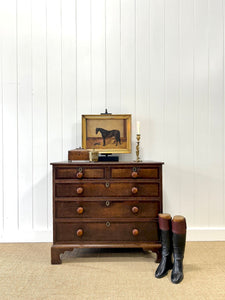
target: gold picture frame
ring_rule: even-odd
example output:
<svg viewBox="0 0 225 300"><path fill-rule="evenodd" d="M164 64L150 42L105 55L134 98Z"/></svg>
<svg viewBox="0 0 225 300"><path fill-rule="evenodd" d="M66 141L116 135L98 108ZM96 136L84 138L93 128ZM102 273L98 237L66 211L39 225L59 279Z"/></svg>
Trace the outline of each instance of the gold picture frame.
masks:
<svg viewBox="0 0 225 300"><path fill-rule="evenodd" d="M82 148L90 150L94 149L101 153L131 153L131 114L122 114L118 115L108 114L103 114L101 115L82 115Z"/></svg>

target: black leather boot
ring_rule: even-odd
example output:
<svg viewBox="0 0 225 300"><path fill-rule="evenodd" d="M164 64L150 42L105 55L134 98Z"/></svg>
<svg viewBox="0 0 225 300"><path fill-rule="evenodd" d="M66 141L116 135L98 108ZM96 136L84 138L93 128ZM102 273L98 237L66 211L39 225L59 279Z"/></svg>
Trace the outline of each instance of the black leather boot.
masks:
<svg viewBox="0 0 225 300"><path fill-rule="evenodd" d="M155 277L157 278L161 278L168 274L168 270L172 269L173 265L171 259L172 251L171 232L171 218L169 214L159 214L159 227L161 232L162 252L162 258L160 263L155 273ZM165 215L168 217L164 218Z"/></svg>
<svg viewBox="0 0 225 300"><path fill-rule="evenodd" d="M174 262L173 269L171 275L171 281L176 284L180 283L183 279L183 261L185 248L186 238L186 222L184 217L180 222L176 221L174 223L175 216L172 222L172 234L173 252Z"/></svg>

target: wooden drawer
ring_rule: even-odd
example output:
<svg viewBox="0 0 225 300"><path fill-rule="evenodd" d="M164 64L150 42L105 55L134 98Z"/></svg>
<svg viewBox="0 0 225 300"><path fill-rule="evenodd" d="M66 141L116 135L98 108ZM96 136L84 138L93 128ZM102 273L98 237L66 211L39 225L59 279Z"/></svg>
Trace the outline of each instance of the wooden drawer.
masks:
<svg viewBox="0 0 225 300"><path fill-rule="evenodd" d="M78 168L56 168L55 171L55 178L58 179L101 179L105 178L105 168L98 168L94 167L90 168L80 167L76 167Z"/></svg>
<svg viewBox="0 0 225 300"><path fill-rule="evenodd" d="M147 182L143 183L137 182L133 183L127 182L108 182L104 183L94 182L85 183L81 182L82 183L55 183L55 196L58 197L78 197L76 196L83 197L123 197L159 197L160 193L160 188L159 183L149 183Z"/></svg>
<svg viewBox="0 0 225 300"><path fill-rule="evenodd" d="M148 168L140 167L128 167L124 168L120 167L113 167L115 168L111 168L111 178L115 179L122 178L127 179L131 178L150 179L159 179L159 168L157 167L146 167Z"/></svg>
<svg viewBox="0 0 225 300"><path fill-rule="evenodd" d="M126 218L130 217L132 218L136 217L141 218L145 217L148 218L157 218L160 207L160 201L110 201L85 201L63 202L56 202L56 210L55 214L56 218L111 218Z"/></svg>
<svg viewBox="0 0 225 300"><path fill-rule="evenodd" d="M120 242L129 241L158 241L159 239L158 227L157 222L126 222L122 223L112 222L110 220L105 222L87 222L83 223L79 222L73 223L56 223L56 242L69 242L74 243L74 241L79 242L107 241L122 241Z"/></svg>

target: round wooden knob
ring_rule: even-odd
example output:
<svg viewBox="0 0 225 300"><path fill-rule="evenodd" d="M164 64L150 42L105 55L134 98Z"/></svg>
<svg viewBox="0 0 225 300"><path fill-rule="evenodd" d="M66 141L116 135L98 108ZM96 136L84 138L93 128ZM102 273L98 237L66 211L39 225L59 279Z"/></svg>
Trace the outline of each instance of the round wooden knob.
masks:
<svg viewBox="0 0 225 300"><path fill-rule="evenodd" d="M77 210L78 215L79 214L83 214L84 210L83 207L78 207Z"/></svg>
<svg viewBox="0 0 225 300"><path fill-rule="evenodd" d="M139 208L135 206L133 207L132 208L132 212L134 213L138 213L139 209Z"/></svg>
<svg viewBox="0 0 225 300"><path fill-rule="evenodd" d="M138 192L138 188L136 187L132 187L132 193L135 194Z"/></svg>
<svg viewBox="0 0 225 300"><path fill-rule="evenodd" d="M79 179L83 177L83 173L82 172L78 172L76 175L77 178Z"/></svg>
<svg viewBox="0 0 225 300"><path fill-rule="evenodd" d="M79 237L83 236L83 229L78 229L76 233L78 237Z"/></svg>
<svg viewBox="0 0 225 300"><path fill-rule="evenodd" d="M137 178L138 175L137 172L133 171L131 175L133 179L134 178Z"/></svg>
<svg viewBox="0 0 225 300"><path fill-rule="evenodd" d="M137 236L139 234L139 230L137 229L133 229L132 232L133 236Z"/></svg>
<svg viewBox="0 0 225 300"><path fill-rule="evenodd" d="M84 189L82 187L78 187L76 191L77 191L77 194L82 194Z"/></svg>

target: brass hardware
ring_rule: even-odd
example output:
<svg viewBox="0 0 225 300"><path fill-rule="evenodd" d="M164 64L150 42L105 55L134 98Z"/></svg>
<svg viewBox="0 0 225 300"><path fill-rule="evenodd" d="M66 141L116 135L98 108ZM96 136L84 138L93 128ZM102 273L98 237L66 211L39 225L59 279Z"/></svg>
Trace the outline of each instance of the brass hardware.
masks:
<svg viewBox="0 0 225 300"><path fill-rule="evenodd" d="M109 202L107 199L106 204L107 207L110 206L110 200Z"/></svg>
<svg viewBox="0 0 225 300"><path fill-rule="evenodd" d="M105 184L106 188L109 188L110 184L111 183L107 182Z"/></svg>
<svg viewBox="0 0 225 300"><path fill-rule="evenodd" d="M110 225L111 225L109 221L106 222L106 227L110 227Z"/></svg>
<svg viewBox="0 0 225 300"><path fill-rule="evenodd" d="M137 171L137 168L135 167L134 166L132 170L134 171L132 172L135 172Z"/></svg>
<svg viewBox="0 0 225 300"><path fill-rule="evenodd" d="M136 150L136 162L141 162L140 158L139 154L140 155L139 151L140 153L140 149L139 148L141 135L139 134L137 134L136 137L137 141Z"/></svg>
<svg viewBox="0 0 225 300"><path fill-rule="evenodd" d="M84 171L83 170L81 166L78 170L80 172Z"/></svg>

